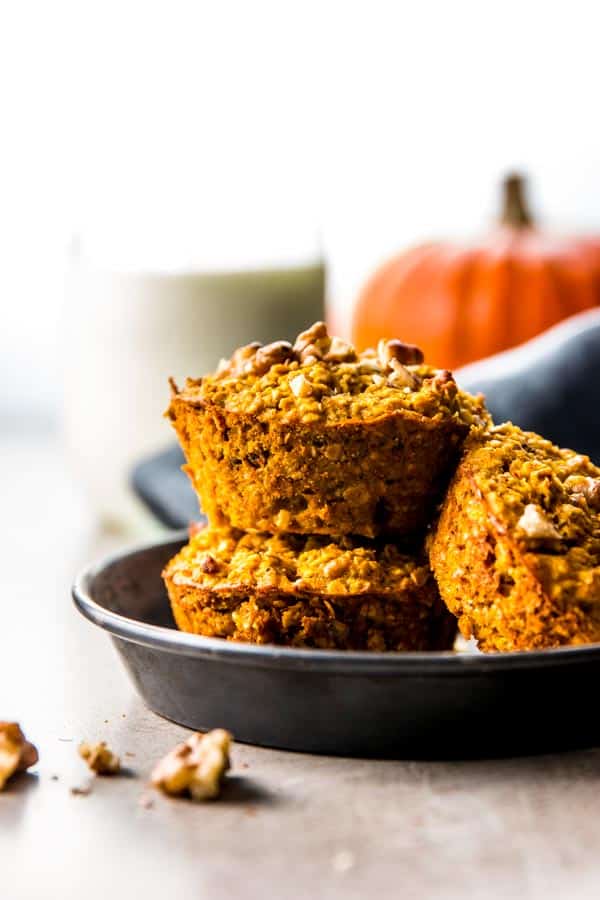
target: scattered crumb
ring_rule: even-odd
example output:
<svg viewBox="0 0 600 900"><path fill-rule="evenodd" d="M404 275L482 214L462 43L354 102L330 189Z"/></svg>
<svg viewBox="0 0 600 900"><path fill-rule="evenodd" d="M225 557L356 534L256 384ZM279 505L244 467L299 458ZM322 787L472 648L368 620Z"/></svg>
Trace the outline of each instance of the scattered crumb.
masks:
<svg viewBox="0 0 600 900"><path fill-rule="evenodd" d="M91 782L90 784L79 786L74 786L70 788L70 793L74 796L89 796L92 792L92 787Z"/></svg>
<svg viewBox="0 0 600 900"><path fill-rule="evenodd" d="M246 815L250 816L254 816L258 813L256 807L252 806L245 807L245 811Z"/></svg>
<svg viewBox="0 0 600 900"><path fill-rule="evenodd" d="M187 741L178 745L172 750L155 766L151 779L153 785L169 795L177 795L189 794L194 801L201 801L215 799L219 796L222 780L230 765L229 752L232 739L231 734L223 729L215 729L204 735L195 732Z"/></svg>
<svg viewBox="0 0 600 900"><path fill-rule="evenodd" d="M100 775L110 775L117 774L120 769L120 758L108 747L107 743L103 741L96 744L90 744L85 742L81 743L78 750L79 754L86 762L89 768L94 772Z"/></svg>
<svg viewBox="0 0 600 900"><path fill-rule="evenodd" d="M59 776L56 774L54 774L50 776L50 779L53 781L57 781L59 780Z"/></svg>
<svg viewBox="0 0 600 900"><path fill-rule="evenodd" d="M2 790L10 777L17 772L24 771L38 762L38 753L36 747L26 739L18 723L14 722L0 722L0 790Z"/></svg>
<svg viewBox="0 0 600 900"><path fill-rule="evenodd" d="M140 795L138 802L141 807L145 809L151 809L154 805L154 800L147 793L143 793L145 794Z"/></svg>
<svg viewBox="0 0 600 900"><path fill-rule="evenodd" d="M133 758L137 755L136 754L132 752L126 752L125 755L126 757Z"/></svg>
<svg viewBox="0 0 600 900"><path fill-rule="evenodd" d="M241 767L245 769L249 768L249 764L245 762L241 764Z"/></svg>

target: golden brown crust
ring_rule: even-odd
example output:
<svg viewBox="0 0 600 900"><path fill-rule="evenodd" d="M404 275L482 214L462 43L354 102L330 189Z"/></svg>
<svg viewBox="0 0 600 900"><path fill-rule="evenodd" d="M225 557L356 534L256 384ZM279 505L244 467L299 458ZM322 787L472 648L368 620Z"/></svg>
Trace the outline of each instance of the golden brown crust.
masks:
<svg viewBox="0 0 600 900"><path fill-rule="evenodd" d="M456 628L454 619L442 605L425 557L404 555L393 545L360 544L348 538L336 543L325 538L247 534L231 530L207 529L193 536L188 545L168 564L163 574L177 625L183 631L249 642L345 649L398 650L449 649L452 645Z"/></svg>
<svg viewBox="0 0 600 900"><path fill-rule="evenodd" d="M395 413L373 422L323 425L270 426L267 430L252 416L234 413L211 406L190 406L183 399L174 398L170 412L187 460L186 470L198 494L202 508L214 525L230 524L246 530L333 534L355 533L371 537L387 533L410 534L424 527L452 469L468 428L458 421L435 422L420 419L414 412Z"/></svg>
<svg viewBox="0 0 600 900"><path fill-rule="evenodd" d="M533 433L525 433L509 423L467 440L464 456L448 491L438 523L429 542L430 560L444 601L459 618L459 626L464 636L474 636L483 650L523 650L600 641L600 471L586 457L556 447Z"/></svg>

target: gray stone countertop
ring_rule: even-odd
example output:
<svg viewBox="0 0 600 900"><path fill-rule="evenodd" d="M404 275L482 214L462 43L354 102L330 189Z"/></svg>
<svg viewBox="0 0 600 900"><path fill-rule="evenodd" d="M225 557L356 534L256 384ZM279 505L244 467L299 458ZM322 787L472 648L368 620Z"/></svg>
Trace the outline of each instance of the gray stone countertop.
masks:
<svg viewBox="0 0 600 900"><path fill-rule="evenodd" d="M232 777L220 802L199 805L163 797L145 786L152 764L187 732L149 712L136 696L107 637L77 615L70 602L69 585L79 565L119 545L123 539L99 534L74 488L57 442L50 439L3 437L0 488L3 505L1 585L0 718L16 718L40 750L40 764L29 774L16 777L0 796L0 897L4 900L104 900L138 896L148 900L171 898L317 898L371 898L541 898L596 899L600 894L600 750L510 760L467 762L370 761L309 756L234 745ZM86 768L76 754L81 739L106 739L122 756L131 773L127 777L95 779L87 796L70 791L90 784Z"/></svg>

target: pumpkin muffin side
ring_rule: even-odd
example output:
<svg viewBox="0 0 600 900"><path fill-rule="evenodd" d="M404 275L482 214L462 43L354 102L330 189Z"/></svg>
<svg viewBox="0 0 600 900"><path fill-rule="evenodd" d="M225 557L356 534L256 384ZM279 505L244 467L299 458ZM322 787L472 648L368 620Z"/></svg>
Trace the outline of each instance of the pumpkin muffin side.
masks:
<svg viewBox="0 0 600 900"><path fill-rule="evenodd" d="M544 439L508 423L471 436L466 442L463 458L451 483L437 525L428 540L429 557L443 600L458 619L463 636L476 638L483 651L529 650L600 641L600 470L586 457L556 446Z"/></svg>
<svg viewBox="0 0 600 900"><path fill-rule="evenodd" d="M288 646L381 651L434 650L451 649L456 632L456 621L441 601L423 550L413 555L402 552L394 545L343 538L335 542L324 536L246 534L237 530L208 527L193 535L188 543L167 565L163 573L176 623L181 630L202 635L261 644L270 643Z"/></svg>
<svg viewBox="0 0 600 900"><path fill-rule="evenodd" d="M450 373L424 365L419 349L396 340L380 342L379 349L357 354L352 346L328 334L324 323L317 323L290 344L279 342L264 347L254 344L241 348L212 375L198 380L189 379L182 391L174 387L168 414L175 428L187 460L186 469L211 523L256 531L362 535L370 538L382 534L408 535L423 530L456 462L462 444L470 429L490 424L483 400L460 391Z"/></svg>

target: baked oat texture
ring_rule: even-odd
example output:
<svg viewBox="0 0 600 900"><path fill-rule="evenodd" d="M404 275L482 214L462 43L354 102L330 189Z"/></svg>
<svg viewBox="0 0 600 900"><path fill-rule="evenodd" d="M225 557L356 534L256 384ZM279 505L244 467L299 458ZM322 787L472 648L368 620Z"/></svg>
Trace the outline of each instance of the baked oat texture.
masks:
<svg viewBox="0 0 600 900"><path fill-rule="evenodd" d="M260 644L270 643L323 648L385 650L427 650L452 648L457 623L442 604L424 553L414 556L404 554L394 545L342 538L335 542L324 536L245 534L237 530L206 528L196 533L163 572L176 624L182 631Z"/></svg>
<svg viewBox="0 0 600 900"><path fill-rule="evenodd" d="M411 534L424 528L456 462L462 444L470 429L490 422L482 400L461 392L449 372L425 366L419 349L396 341L381 341L378 350L357 354L353 347L336 338L330 338L323 323L317 323L292 344L280 342L263 347L253 344L240 349L211 376L188 381L181 391L174 387L168 414L176 430L187 460L186 469L212 525L231 525L248 531L287 532L341 535Z"/></svg>
<svg viewBox="0 0 600 900"><path fill-rule="evenodd" d="M470 437L465 446L464 456L450 486L436 528L429 541L430 559L444 602L459 619L459 628L465 637L474 636L483 651L504 651L548 648L565 644L581 644L600 640L600 471L587 457L557 447L534 433L526 433L509 423Z"/></svg>

